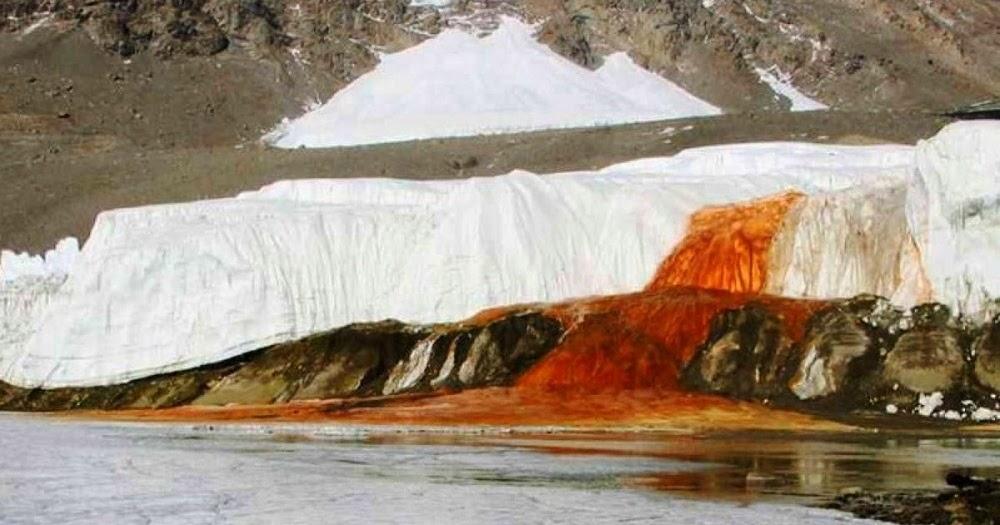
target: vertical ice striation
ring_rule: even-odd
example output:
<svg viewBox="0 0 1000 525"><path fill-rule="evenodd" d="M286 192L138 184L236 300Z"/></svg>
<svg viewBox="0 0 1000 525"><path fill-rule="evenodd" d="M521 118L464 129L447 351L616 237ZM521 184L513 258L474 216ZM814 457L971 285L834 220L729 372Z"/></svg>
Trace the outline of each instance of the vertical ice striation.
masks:
<svg viewBox="0 0 1000 525"><path fill-rule="evenodd" d="M970 313L983 309L986 302L1000 295L1000 273L996 259L1000 251L1000 122L996 121L958 122L946 127L937 136L917 144L915 167L907 204L908 217L932 287L936 296L958 310Z"/></svg>

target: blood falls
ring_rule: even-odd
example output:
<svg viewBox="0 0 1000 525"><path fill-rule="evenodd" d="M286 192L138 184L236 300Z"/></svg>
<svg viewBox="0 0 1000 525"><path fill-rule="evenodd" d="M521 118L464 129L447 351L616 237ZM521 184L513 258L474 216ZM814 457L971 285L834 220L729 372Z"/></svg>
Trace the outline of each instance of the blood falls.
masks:
<svg viewBox="0 0 1000 525"><path fill-rule="evenodd" d="M492 178L420 182L380 179L285 181L234 198L102 212L66 280L23 315L2 314L18 322L0 342L0 380L20 386L43 387L106 385L201 366L347 324L393 318L412 323L448 322L467 318L482 310L511 304L564 302L584 296L663 291L678 286L751 294L768 293L824 298L876 293L909 305L934 298L963 311L976 311L1000 291L1000 275L987 260L1000 234L994 193L1000 193L997 149L987 145L1000 143L1000 123L955 124L919 146L825 146L805 144L750 144L700 148L666 158L640 160L596 171L540 175L520 171ZM686 342L675 357L650 360L648 370L676 368L693 349ZM625 353L643 355L671 335L654 333L652 344L638 343ZM19 279L0 286L5 294L32 288ZM628 376L610 368L596 375L609 378ZM546 382L540 368L525 375Z"/></svg>

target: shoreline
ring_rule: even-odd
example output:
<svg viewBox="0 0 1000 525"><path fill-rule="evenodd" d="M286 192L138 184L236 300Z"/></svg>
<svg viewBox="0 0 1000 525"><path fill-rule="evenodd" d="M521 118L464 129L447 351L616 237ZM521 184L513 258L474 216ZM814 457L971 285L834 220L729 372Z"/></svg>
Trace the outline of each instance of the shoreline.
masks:
<svg viewBox="0 0 1000 525"><path fill-rule="evenodd" d="M349 433L382 434L471 435L581 434L606 435L722 435L739 432L804 436L812 435L887 436L934 438L1000 437L1000 424L957 422L915 417L848 415L833 417L768 407L757 403L736 401L714 396L682 392L648 392L573 395L559 392L527 391L509 388L488 388L454 393L441 393L291 402L283 404L211 406L184 406L166 409L78 410L55 412L0 412L4 414L32 414L56 420L90 422L208 425L222 427L252 426L299 427L309 429L341 429Z"/></svg>

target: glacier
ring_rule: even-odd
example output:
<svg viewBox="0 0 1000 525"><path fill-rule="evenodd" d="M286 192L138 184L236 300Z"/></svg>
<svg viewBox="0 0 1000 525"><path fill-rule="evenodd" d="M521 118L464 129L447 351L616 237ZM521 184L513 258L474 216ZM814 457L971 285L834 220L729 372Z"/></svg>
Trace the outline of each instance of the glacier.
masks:
<svg viewBox="0 0 1000 525"><path fill-rule="evenodd" d="M675 84L636 65L624 52L606 56L603 66L593 72L567 60L534 39L533 27L510 17L501 17L498 28L483 39L457 29L448 29L422 43L397 53L383 55L377 67L335 94L326 104L292 121L285 121L264 137L264 141L280 148L349 146L443 137L452 137L615 124L720 114L722 110L693 96Z"/></svg>
<svg viewBox="0 0 1000 525"><path fill-rule="evenodd" d="M16 252L8 250L0 250L0 282L10 282L27 277L46 278L68 275L80 251L79 242L75 237L68 237L59 241L53 249L49 250L43 255L32 255L26 252Z"/></svg>
<svg viewBox="0 0 1000 525"><path fill-rule="evenodd" d="M945 127L936 137L923 143L916 153L916 170L909 189L908 216L915 241L924 258L929 282L934 291L950 303L972 311L985 308L992 299L1000 296L1000 278L996 258L1000 251L1000 121L979 121Z"/></svg>
<svg viewBox="0 0 1000 525"><path fill-rule="evenodd" d="M26 387L89 386L111 384L220 361L242 353L347 324L393 318L418 324L462 320L486 308L642 290L685 233L689 216L706 206L727 205L794 189L808 196L777 234L767 292L824 297L873 292L909 302L935 298L962 310L977 308L1000 290L990 259L998 235L997 218L989 206L1000 185L995 144L1000 143L1000 123L957 123L919 145L839 146L792 143L739 144L692 149L670 157L637 160L599 170L540 175L524 171L466 180L414 181L375 178L283 181L231 198L105 211L98 216L91 235L64 280L42 286L25 286L26 278L0 284L5 332L0 342L0 380ZM953 282L978 283L983 293L968 295Z"/></svg>

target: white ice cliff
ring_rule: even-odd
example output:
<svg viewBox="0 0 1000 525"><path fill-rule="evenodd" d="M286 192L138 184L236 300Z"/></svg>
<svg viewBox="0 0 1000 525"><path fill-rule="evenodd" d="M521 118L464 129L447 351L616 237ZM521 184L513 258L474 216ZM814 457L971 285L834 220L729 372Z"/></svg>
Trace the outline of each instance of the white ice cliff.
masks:
<svg viewBox="0 0 1000 525"><path fill-rule="evenodd" d="M948 279L980 283L988 296L994 296L999 271L989 264L1000 232L996 232L997 161L1000 123L956 124L917 146L831 146L780 143L719 146L689 150L672 157L638 160L597 171L540 175L519 171L498 177L422 182L382 179L284 181L232 198L102 212L64 285L45 293L44 307L33 307L0 342L0 380L23 386L76 386L106 384L197 366L348 323L393 318L413 322L456 321L488 307L641 290L684 234L689 216L702 207L744 201L792 189L808 194L776 239L776 262L768 289L788 294L841 297L869 291L906 300L934 298L968 309L968 296ZM17 282L0 285L6 294Z"/></svg>
<svg viewBox="0 0 1000 525"><path fill-rule="evenodd" d="M378 66L337 93L326 104L290 122L285 122L265 137L265 141L284 148L358 145L441 137L468 136L519 131L592 126L719 114L721 110L691 95L673 83L638 66L624 53L612 54L596 72L585 69L565 59L534 39L532 27L512 18L503 17L497 30L483 39L456 29L446 30L423 43L400 52L382 56Z"/></svg>
<svg viewBox="0 0 1000 525"><path fill-rule="evenodd" d="M34 255L24 252L19 253L7 250L0 251L0 282L9 282L28 277L46 278L56 276L65 276L70 272L80 250L78 239L71 237L60 240L54 249L49 250L43 255Z"/></svg>
<svg viewBox="0 0 1000 525"><path fill-rule="evenodd" d="M984 121L946 127L935 137L921 144L916 153L916 167L907 205L910 226L925 262L927 277L935 294L953 304L963 305L965 309L975 311L989 299L1000 296L1000 178L1000 121Z"/></svg>

